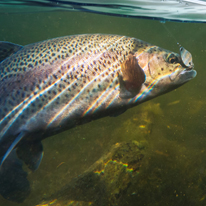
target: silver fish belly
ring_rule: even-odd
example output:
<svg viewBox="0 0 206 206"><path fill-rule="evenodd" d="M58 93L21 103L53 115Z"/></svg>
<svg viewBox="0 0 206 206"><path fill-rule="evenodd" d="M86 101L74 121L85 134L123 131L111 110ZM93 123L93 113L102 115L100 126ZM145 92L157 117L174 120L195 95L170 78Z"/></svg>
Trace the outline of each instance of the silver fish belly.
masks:
<svg viewBox="0 0 206 206"><path fill-rule="evenodd" d="M38 167L42 157L41 151L33 162L29 163L24 158L20 151L25 149L23 145L34 145L42 139L62 131L101 117L115 114L143 102L176 88L195 77L196 71L185 66L180 55L147 43L135 38L116 35L90 34L84 34L57 38L25 46L14 45L15 48L11 54L0 63L1 78L0 85L0 157L2 167L7 158L15 148L17 155L21 159L34 170ZM31 157L37 156L32 153Z"/></svg>

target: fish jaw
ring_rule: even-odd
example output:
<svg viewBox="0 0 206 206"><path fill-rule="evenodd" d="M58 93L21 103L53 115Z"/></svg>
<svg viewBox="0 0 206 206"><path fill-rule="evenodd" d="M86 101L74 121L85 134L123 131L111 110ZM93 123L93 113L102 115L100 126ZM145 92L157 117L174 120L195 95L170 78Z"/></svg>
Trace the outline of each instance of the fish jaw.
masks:
<svg viewBox="0 0 206 206"><path fill-rule="evenodd" d="M189 70L191 71L185 70L184 70L180 72L172 82L170 74L166 75L165 76L158 79L153 80L155 81L150 82L150 84L146 83L143 84L141 89L139 93L133 98L129 101L129 105L131 102L131 106L135 106L136 105L154 98L161 95L169 92L177 88L191 80L196 76L197 72L194 70Z"/></svg>
<svg viewBox="0 0 206 206"><path fill-rule="evenodd" d="M154 96L158 96L158 95L166 93L175 89L186 83L191 80L196 76L197 72L195 70L191 70L185 69L183 70L178 70L174 72L171 74L166 75L155 81L154 85L153 86L153 90L156 90ZM175 79L174 77L175 75Z"/></svg>
<svg viewBox="0 0 206 206"><path fill-rule="evenodd" d="M172 83L177 86L177 87L182 85L196 77L197 73L196 70L192 69L186 69L182 70L173 72L175 73L170 75L170 79L172 79ZM174 76L176 77L173 77Z"/></svg>

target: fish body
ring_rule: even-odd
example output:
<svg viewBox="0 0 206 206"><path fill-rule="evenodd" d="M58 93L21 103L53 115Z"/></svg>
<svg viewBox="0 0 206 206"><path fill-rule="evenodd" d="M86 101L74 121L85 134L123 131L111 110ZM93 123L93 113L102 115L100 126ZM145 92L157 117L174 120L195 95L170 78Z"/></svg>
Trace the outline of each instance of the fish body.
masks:
<svg viewBox="0 0 206 206"><path fill-rule="evenodd" d="M29 168L33 170L37 169L41 160L43 149L40 142L43 139L52 135L98 118L106 116L116 116L129 108L176 88L195 77L196 71L186 66L183 62L180 55L150 44L135 38L116 35L92 34L83 34L63 37L52 39L22 47L18 45L13 45L14 49L10 51L10 55L0 63L0 147L1 170L9 157L10 153L15 152L19 158L25 162ZM9 47L9 43L4 43Z"/></svg>

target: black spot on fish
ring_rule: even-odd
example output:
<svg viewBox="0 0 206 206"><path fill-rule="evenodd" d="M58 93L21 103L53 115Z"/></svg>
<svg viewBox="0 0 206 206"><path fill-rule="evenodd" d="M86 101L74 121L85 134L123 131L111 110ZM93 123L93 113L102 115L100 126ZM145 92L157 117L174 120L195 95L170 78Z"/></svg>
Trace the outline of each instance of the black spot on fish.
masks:
<svg viewBox="0 0 206 206"><path fill-rule="evenodd" d="M55 74L53 74L53 77L56 79L58 79L58 76Z"/></svg>

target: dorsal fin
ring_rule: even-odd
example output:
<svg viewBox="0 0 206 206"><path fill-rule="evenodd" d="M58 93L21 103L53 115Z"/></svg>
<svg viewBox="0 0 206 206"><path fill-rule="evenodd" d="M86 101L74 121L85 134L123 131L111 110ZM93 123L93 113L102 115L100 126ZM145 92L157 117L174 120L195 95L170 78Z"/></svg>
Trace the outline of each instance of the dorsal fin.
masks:
<svg viewBox="0 0 206 206"><path fill-rule="evenodd" d="M8 42L4 41L0 41L0 62L4 60L5 59L18 51L23 48L23 46L16 44L15 44Z"/></svg>

